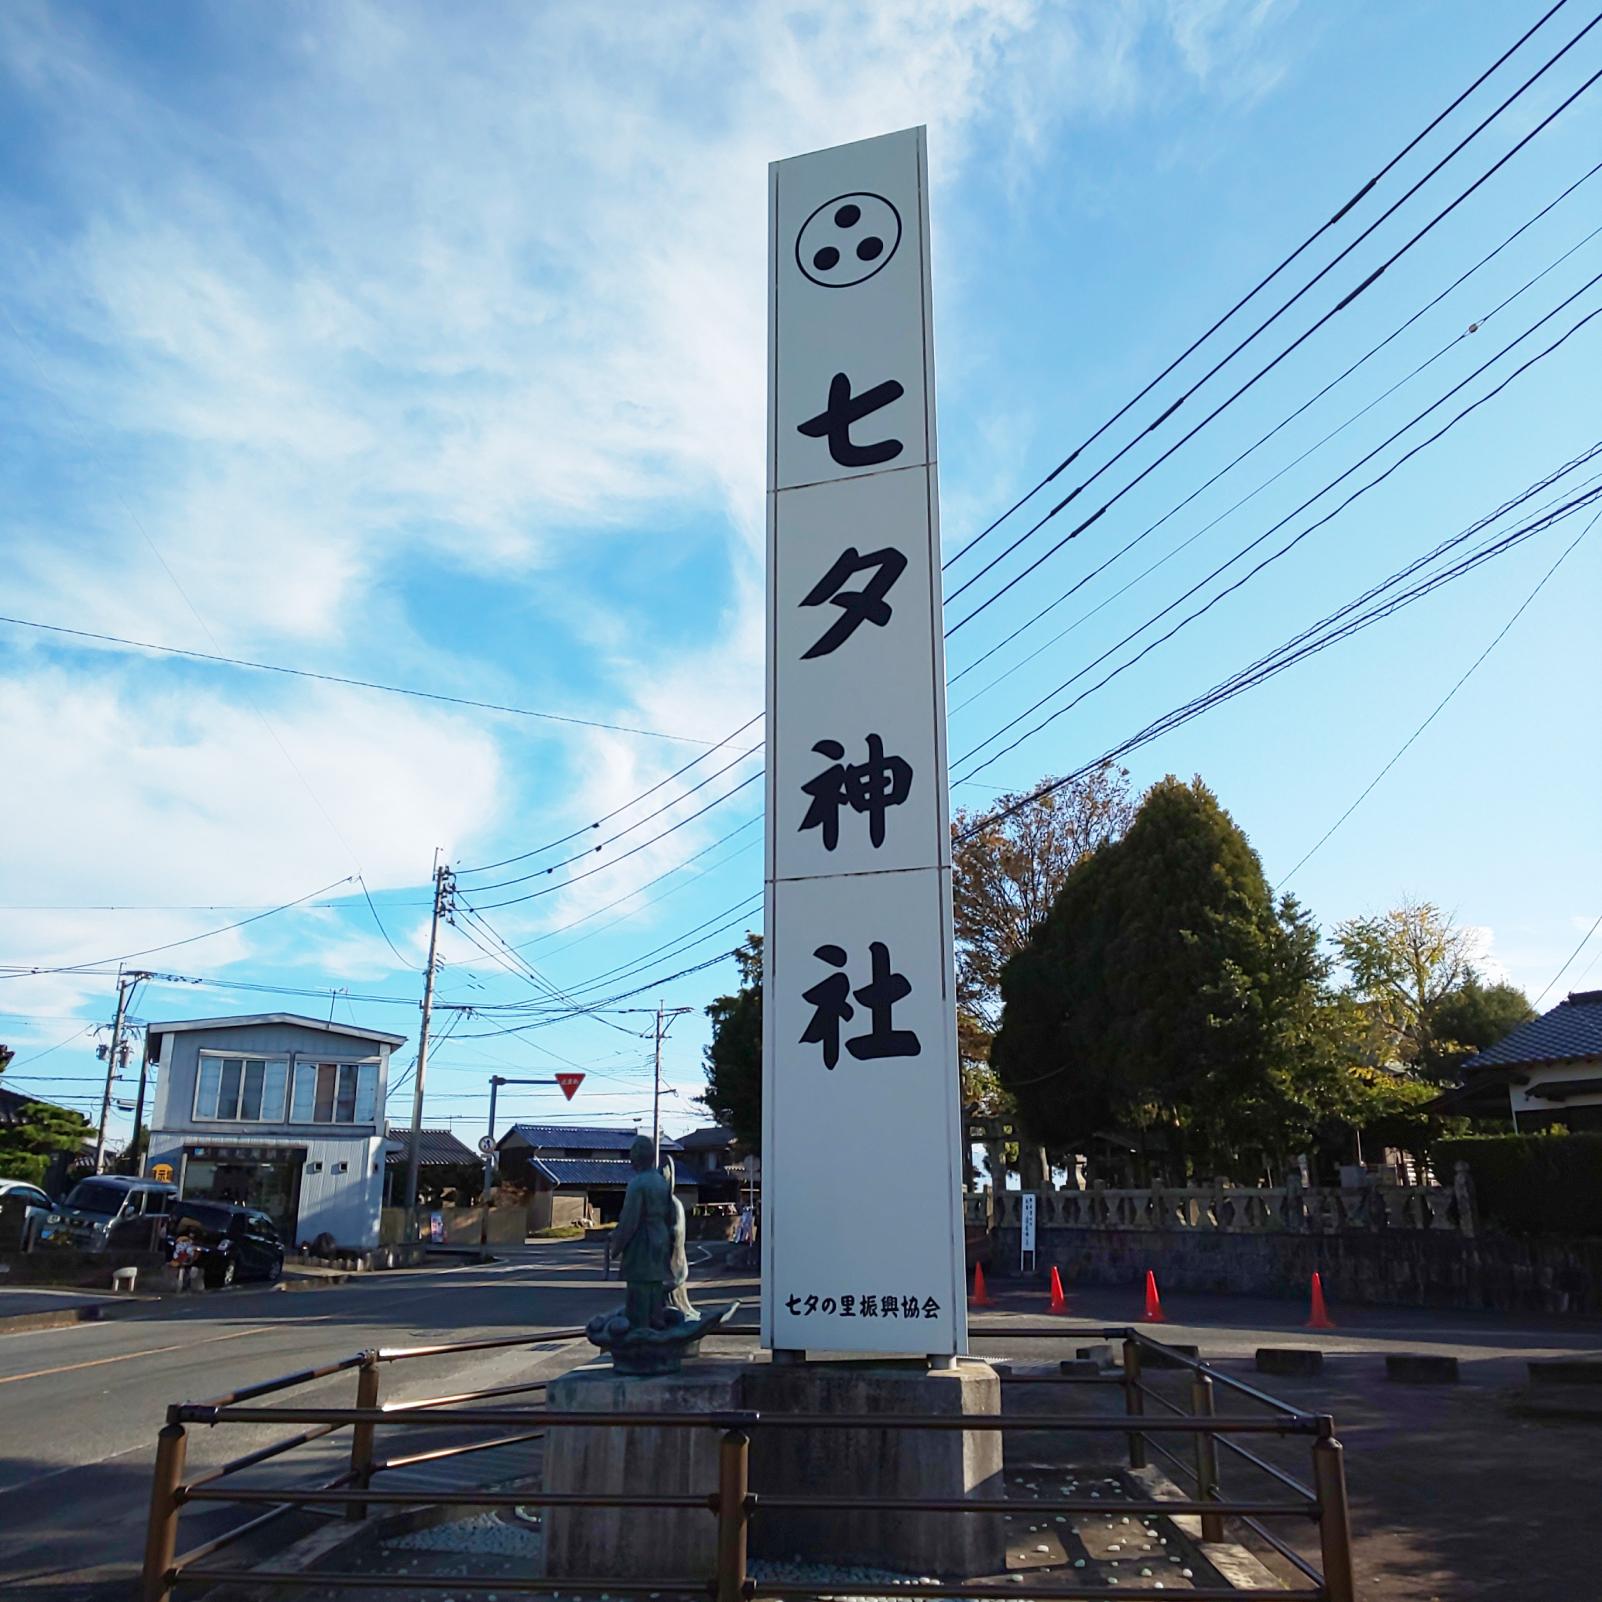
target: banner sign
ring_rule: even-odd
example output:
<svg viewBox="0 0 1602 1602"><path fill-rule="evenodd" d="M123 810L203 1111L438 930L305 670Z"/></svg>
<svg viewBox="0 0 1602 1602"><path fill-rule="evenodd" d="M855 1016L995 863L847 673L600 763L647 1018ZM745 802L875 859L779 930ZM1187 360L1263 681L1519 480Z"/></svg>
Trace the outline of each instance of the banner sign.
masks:
<svg viewBox="0 0 1602 1602"><path fill-rule="evenodd" d="M769 1348L943 1354L966 1351L942 629L924 129L918 128L775 163L770 169L770 274L764 1103L763 1336Z"/></svg>

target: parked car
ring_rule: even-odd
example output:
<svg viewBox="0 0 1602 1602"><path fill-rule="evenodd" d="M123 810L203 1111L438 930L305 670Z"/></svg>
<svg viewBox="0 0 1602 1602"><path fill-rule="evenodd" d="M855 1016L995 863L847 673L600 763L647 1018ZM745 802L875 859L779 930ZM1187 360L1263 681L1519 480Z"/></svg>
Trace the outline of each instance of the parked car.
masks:
<svg viewBox="0 0 1602 1602"><path fill-rule="evenodd" d="M180 1240L193 1244L183 1255L200 1270L207 1288L218 1288L247 1280L276 1281L281 1275L285 1254L285 1246L270 1216L255 1209L226 1203L180 1199L173 1206L167 1246L169 1258L178 1252Z"/></svg>
<svg viewBox="0 0 1602 1602"><path fill-rule="evenodd" d="M96 1253L115 1247L127 1250L159 1250L160 1221L166 1217L178 1196L175 1184L122 1176L102 1175L80 1181L59 1208L52 1210L38 1231L38 1240L49 1243L65 1243Z"/></svg>
<svg viewBox="0 0 1602 1602"><path fill-rule="evenodd" d="M28 1182L0 1177L0 1201L8 1202L8 1210L20 1203L23 1209L20 1233L20 1249L27 1250L32 1238L42 1226L57 1204L39 1187Z"/></svg>

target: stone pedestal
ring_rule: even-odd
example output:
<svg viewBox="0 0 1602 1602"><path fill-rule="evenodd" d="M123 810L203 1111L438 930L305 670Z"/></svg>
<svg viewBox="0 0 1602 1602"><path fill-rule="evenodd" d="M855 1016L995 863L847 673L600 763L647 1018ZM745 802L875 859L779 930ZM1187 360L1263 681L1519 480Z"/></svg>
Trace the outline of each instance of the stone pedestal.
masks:
<svg viewBox="0 0 1602 1602"><path fill-rule="evenodd" d="M761 1428L752 1431L750 1485L756 1494L872 1495L911 1499L1003 1496L1001 1432L997 1431ZM868 1565L919 1575L963 1577L1003 1572L1007 1564L1002 1514L876 1512L870 1509L806 1513L764 1509L759 1505L749 1530L751 1555ZM984 1363L964 1360L951 1370L929 1371L923 1364L852 1361L750 1366L741 1385L742 1406L767 1414L960 1416L1001 1412L1000 1381Z"/></svg>
<svg viewBox="0 0 1602 1602"><path fill-rule="evenodd" d="M1001 1412L1001 1382L988 1364L964 1358L953 1370L929 1371L924 1364L876 1361L779 1364L744 1361L698 1361L676 1376L623 1377L602 1366L576 1370L549 1385L548 1412L715 1412L751 1409L763 1414L958 1416ZM750 1431L750 1489L757 1494L877 1495L905 1499L1003 1496L1001 1432L775 1427ZM1006 1565L1004 1521L1000 1514L878 1512L848 1509L803 1513L760 1507L748 1527L751 1556L869 1565L917 1575L965 1577L1003 1572ZM716 1564L716 1520L711 1511L671 1509L546 1508L543 1574L551 1578L709 1579ZM562 1493L712 1495L718 1483L718 1429L633 1426L551 1428L546 1435L544 1489Z"/></svg>
<svg viewBox="0 0 1602 1602"><path fill-rule="evenodd" d="M714 1573L716 1558L716 1520L712 1511L628 1508L547 1508L544 1512L544 1574L554 1579L587 1577L704 1580ZM634 1426L556 1427L546 1432L543 1488L557 1493L710 1495L717 1489L719 1432L712 1428ZM750 1365L742 1362L698 1362L678 1374L628 1377L615 1374L609 1363L574 1371L549 1384L547 1412L708 1413L740 1408L740 1381Z"/></svg>

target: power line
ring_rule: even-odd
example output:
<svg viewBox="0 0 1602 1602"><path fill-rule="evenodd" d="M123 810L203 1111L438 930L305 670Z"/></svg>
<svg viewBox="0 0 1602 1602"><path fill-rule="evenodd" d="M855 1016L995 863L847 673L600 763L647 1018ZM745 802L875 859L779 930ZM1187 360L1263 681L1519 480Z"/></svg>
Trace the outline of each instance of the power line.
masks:
<svg viewBox="0 0 1602 1602"><path fill-rule="evenodd" d="M490 883L473 886L474 893L482 894L555 873L557 869L585 859L628 835L678 805L761 750L763 746L759 743L739 753L725 765L702 778L696 784L595 845L533 872Z"/></svg>
<svg viewBox="0 0 1602 1602"><path fill-rule="evenodd" d="M380 917L362 874L358 873L356 878L373 921L386 944L404 968L411 966L409 959L400 952L390 937Z"/></svg>
<svg viewBox="0 0 1602 1602"><path fill-rule="evenodd" d="M1246 573L1090 687L1019 738L974 767L967 776L976 775L1128 669L1291 550L1315 530L1323 526L1492 399L1535 364L1549 356L1602 312L1602 307L1588 313L1542 351L1538 352L1397 460ZM1247 544L1169 604L965 754L953 767L965 763L1171 611L1194 595L1424 419L1602 279L1598 273L1352 465Z"/></svg>
<svg viewBox="0 0 1602 1602"><path fill-rule="evenodd" d="M1457 693L1513 627L1567 558L1596 525L1602 513L1593 517L1546 571L1507 621L1429 714L1407 738L1376 775L1317 841L1295 864L1280 883L1280 888L1289 883L1355 811L1453 699Z"/></svg>
<svg viewBox="0 0 1602 1602"><path fill-rule="evenodd" d="M608 983L614 984L632 976L654 961L675 958L749 920L752 914L761 908L764 892L758 891L741 901L631 960L573 986L572 995L580 997ZM704 933L699 932L715 922L716 926Z"/></svg>
<svg viewBox="0 0 1602 1602"><path fill-rule="evenodd" d="M1132 550L1358 370L1583 185L1602 171L1600 161L1541 209L1294 410L1285 416L1196 488L1009 633L1003 636L948 680L953 686L1011 643ZM1274 483L1468 337L1481 330L1490 319L1602 232L1595 228L1524 283L1489 312L1473 320L1445 345L1211 520L1103 602L953 709L957 712L1062 638Z"/></svg>
<svg viewBox="0 0 1602 1602"><path fill-rule="evenodd" d="M1111 508L1319 330L1368 290L1379 278L1602 77L1600 68L1361 282L1188 431L1125 484L1090 515L951 626L948 639L1101 518ZM1132 441L949 596L953 600L1060 513L1109 466L1176 411L1240 351L1306 293L1401 206L1406 200L1602 20L1602 12L1469 134L1398 201L1291 298L1189 388L1144 433Z"/></svg>
<svg viewBox="0 0 1602 1602"><path fill-rule="evenodd" d="M761 841L750 841L718 862L711 864L690 879L670 887L653 897L647 898L643 905L652 905L666 899L691 885L701 878L761 845ZM625 913L600 925L586 934L552 948L543 955L546 959L594 938L599 934L634 915L633 913ZM575 921L563 927L571 928L596 916L598 911ZM515 949L529 950L537 941L528 943ZM551 937L557 931L551 931L546 935L539 937L539 942ZM760 816L742 826L742 830L760 820ZM620 901L630 900L634 897L622 897ZM608 905L620 904L615 902Z"/></svg>
<svg viewBox="0 0 1602 1602"><path fill-rule="evenodd" d="M712 745L704 739L503 703L498 703L307 669L170 646L1 614L0 623L39 631L117 645L216 664L313 680L535 719L681 743Z"/></svg>
<svg viewBox="0 0 1602 1602"><path fill-rule="evenodd" d="M1305 659L1374 624L1447 583L1602 498L1602 490L1591 490L1518 530L1484 546L1448 567L1423 579L1407 591L1345 621L1321 635L1317 625L1183 705L1171 710L1087 763L1036 788L975 821L955 839L960 844L1089 773L1125 755ZM1365 599L1383 591L1392 582L1388 580L1324 621L1340 619ZM1415 570L1417 562L1402 572Z"/></svg>
<svg viewBox="0 0 1602 1602"><path fill-rule="evenodd" d="M51 966L34 966L0 972L0 978L57 973L83 973L89 969L127 961L158 952L177 948L241 928L301 905L337 886L355 881L359 875L349 875L320 889L251 916L189 937L82 964Z"/></svg>
<svg viewBox="0 0 1602 1602"><path fill-rule="evenodd" d="M562 845L600 827L668 784L679 778L758 722L765 714L759 712L687 763L635 796L590 823L527 851L475 867L457 867L458 875L485 872L523 860Z"/></svg>
<svg viewBox="0 0 1602 1602"><path fill-rule="evenodd" d="M1602 924L1602 914L1597 919L1565 962L1545 987L1532 1005L1536 1009L1575 960Z"/></svg>
<svg viewBox="0 0 1602 1602"><path fill-rule="evenodd" d="M522 895L487 904L479 910L485 911L523 903L559 892L631 857L675 833L740 792L764 775L760 769L696 811L609 861L582 873L572 875L560 884Z"/></svg>
<svg viewBox="0 0 1602 1602"><path fill-rule="evenodd" d="M1567 1L1560 0L1555 4L1394 155L1333 214L1106 421L1022 497L945 561L943 570L952 566L1051 482L1134 407L1331 228L1337 225L1410 153L1544 25Z"/></svg>
<svg viewBox="0 0 1602 1602"><path fill-rule="evenodd" d="M1310 336L1353 302L1402 256L1473 193L1600 77L1602 72L1592 76L1541 122L1520 140L1435 216L1376 270L1370 274L1290 345L1239 388L1188 433L1185 435L1099 509L1092 517L1083 522L1022 572L1002 586L971 612L945 631L948 638L1002 595L1070 540L1076 537L1098 519L1119 499L1303 343ZM1556 52L1522 84L1460 141L1355 240L1344 249L1316 275L1238 344L1199 380L1183 393L1178 401L1169 406L1164 413L1137 438L1142 438L1174 414L1179 407L1229 361L1320 281L1409 199L1494 120L1498 117L1541 77L1575 46L1602 18L1601 13L1583 28L1569 42ZM1484 73L1429 125L1330 221L1337 222L1368 189L1411 149L1557 10L1561 5L1553 7ZM1122 457L1135 442L1133 440L1092 475L1078 486L1010 547L954 591L951 598L955 598L1044 524L1050 521L1080 493L1100 476L1100 474ZM1291 255L1214 327L1219 326L1297 256L1306 245ZM1079 454L1078 449L1036 487L1037 489L1053 478ZM1182 356L1140 394L1143 395L1184 357ZM971 549L989 530L983 532L962 549ZM1117 416L1123 416L1142 396L1137 396ZM1093 439L1118 418L1112 419L1092 436ZM1309 244L1319 235L1316 232L1307 242ZM1011 513L1004 514L998 523ZM498 905L511 904L507 901Z"/></svg>

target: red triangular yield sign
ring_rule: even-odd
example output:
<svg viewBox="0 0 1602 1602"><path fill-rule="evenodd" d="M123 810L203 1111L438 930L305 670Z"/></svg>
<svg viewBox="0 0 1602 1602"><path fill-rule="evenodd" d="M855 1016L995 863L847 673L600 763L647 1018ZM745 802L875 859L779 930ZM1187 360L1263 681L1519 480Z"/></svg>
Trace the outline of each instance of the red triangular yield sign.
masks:
<svg viewBox="0 0 1602 1602"><path fill-rule="evenodd" d="M554 1078L567 1100L571 1101L575 1093L586 1076L582 1073L557 1073Z"/></svg>

